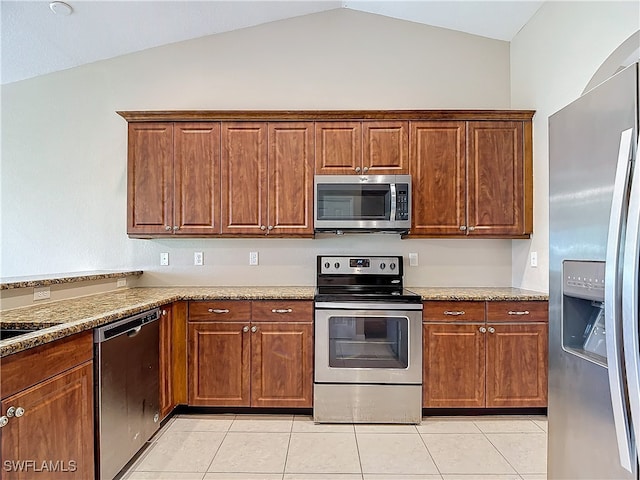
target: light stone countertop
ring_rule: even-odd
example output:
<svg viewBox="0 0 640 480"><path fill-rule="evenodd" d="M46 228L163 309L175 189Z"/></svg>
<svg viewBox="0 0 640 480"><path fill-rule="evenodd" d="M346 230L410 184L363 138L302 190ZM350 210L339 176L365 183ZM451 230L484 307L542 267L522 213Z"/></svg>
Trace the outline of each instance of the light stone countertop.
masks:
<svg viewBox="0 0 640 480"><path fill-rule="evenodd" d="M13 309L0 312L0 326L16 328L38 328L37 331L0 341L0 358L86 330L101 326L137 313L177 301L194 300L313 300L316 287L275 286L265 287L251 286L249 287L152 287L120 289L114 291ZM444 287L406 287L421 296L423 300L548 300L548 294L513 288Z"/></svg>

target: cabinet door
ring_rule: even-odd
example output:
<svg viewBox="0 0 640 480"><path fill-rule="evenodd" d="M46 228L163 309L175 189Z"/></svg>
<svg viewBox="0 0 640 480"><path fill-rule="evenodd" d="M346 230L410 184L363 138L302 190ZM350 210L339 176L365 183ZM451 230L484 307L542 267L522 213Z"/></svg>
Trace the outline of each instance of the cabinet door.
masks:
<svg viewBox="0 0 640 480"><path fill-rule="evenodd" d="M160 414L162 419L170 413L174 406L173 395L172 355L172 338L173 322L171 305L161 307L162 315L160 319L159 338L160 343L159 354L159 364L160 368L159 372L160 392Z"/></svg>
<svg viewBox="0 0 640 480"><path fill-rule="evenodd" d="M528 324L488 324L487 341L487 407L547 407L547 366L548 326L544 323L530 323Z"/></svg>
<svg viewBox="0 0 640 480"><path fill-rule="evenodd" d="M266 234L267 218L267 163L268 159L267 142L267 124L259 122L229 122L222 124L221 170L222 212L222 233L231 234Z"/></svg>
<svg viewBox="0 0 640 480"><path fill-rule="evenodd" d="M2 428L1 438L2 478L8 480L24 480L36 478L84 480L94 478L93 375L93 363L89 362L49 379L2 401L1 410L4 416L10 407L23 407L24 415L20 417L11 417L8 424Z"/></svg>
<svg viewBox="0 0 640 480"><path fill-rule="evenodd" d="M408 121L381 121L379 122L363 122L363 143L362 172L368 174L384 174L389 175L409 173L408 148L409 138Z"/></svg>
<svg viewBox="0 0 640 480"><path fill-rule="evenodd" d="M220 234L220 124L215 122L174 124L174 168L175 173L174 192L174 206L175 212L173 225L179 227L174 233L181 234Z"/></svg>
<svg viewBox="0 0 640 480"><path fill-rule="evenodd" d="M282 122L283 123L269 123L268 193L269 199L269 221L268 230L269 234L282 235L313 235L313 177L314 173L313 122L302 123Z"/></svg>
<svg viewBox="0 0 640 480"><path fill-rule="evenodd" d="M468 235L506 236L525 235L524 189L524 153L523 149L524 131L523 122L491 121L482 121L478 122L468 122L467 148L468 154Z"/></svg>
<svg viewBox="0 0 640 480"><path fill-rule="evenodd" d="M483 407L485 403L485 334L480 331L484 324L428 324L423 324L423 406L427 408L432 407Z"/></svg>
<svg viewBox="0 0 640 480"><path fill-rule="evenodd" d="M412 176L412 220L411 235L465 235L466 225L466 181L465 122L427 121L423 122L411 122L410 149L410 172Z"/></svg>
<svg viewBox="0 0 640 480"><path fill-rule="evenodd" d="M352 121L354 122L315 122L315 170L316 174L324 174L335 175L360 173L362 162L362 122Z"/></svg>
<svg viewBox="0 0 640 480"><path fill-rule="evenodd" d="M311 407L313 392L313 346L312 333L313 329L311 323L275 323L252 323L252 328L251 343L252 354L251 395L251 405L255 407Z"/></svg>
<svg viewBox="0 0 640 480"><path fill-rule="evenodd" d="M127 233L132 234L166 234L173 230L173 123L130 123L128 127L128 224Z"/></svg>
<svg viewBox="0 0 640 480"><path fill-rule="evenodd" d="M189 405L212 406L250 406L250 334L242 329L249 326L248 322L215 323L190 323L188 327L189 331Z"/></svg>

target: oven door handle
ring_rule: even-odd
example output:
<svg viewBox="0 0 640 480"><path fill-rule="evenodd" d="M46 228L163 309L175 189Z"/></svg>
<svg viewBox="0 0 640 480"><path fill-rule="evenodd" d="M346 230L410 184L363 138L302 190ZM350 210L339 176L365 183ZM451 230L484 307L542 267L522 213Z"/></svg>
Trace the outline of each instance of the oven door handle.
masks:
<svg viewBox="0 0 640 480"><path fill-rule="evenodd" d="M397 199L396 184L391 182L390 187L391 198L390 217L390 221L392 222L396 220Z"/></svg>

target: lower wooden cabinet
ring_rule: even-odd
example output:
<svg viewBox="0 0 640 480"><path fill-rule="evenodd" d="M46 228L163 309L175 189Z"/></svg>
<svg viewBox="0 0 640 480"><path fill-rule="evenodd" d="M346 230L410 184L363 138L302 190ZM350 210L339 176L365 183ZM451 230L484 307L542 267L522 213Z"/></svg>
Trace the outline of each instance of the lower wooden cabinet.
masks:
<svg viewBox="0 0 640 480"><path fill-rule="evenodd" d="M296 301L282 302L257 301L249 302L228 302L191 302L190 307L188 331L189 345L189 405L202 406L304 407L312 407L313 377L313 352L312 303ZM243 320L237 318L243 315L247 318Z"/></svg>
<svg viewBox="0 0 640 480"><path fill-rule="evenodd" d="M423 331L423 404L424 408L547 407L547 369L548 341L547 302L468 302L443 302L425 303ZM469 315L468 320L457 320Z"/></svg>
<svg viewBox="0 0 640 480"><path fill-rule="evenodd" d="M161 308L161 313L159 333L159 339L160 343L159 350L159 363L160 367L159 371L160 397L160 415L162 420L170 413L174 406L172 363L172 327L173 322L171 305L166 305Z"/></svg>
<svg viewBox="0 0 640 480"><path fill-rule="evenodd" d="M2 464L2 478L6 480L44 478L52 480L61 479L72 479L85 480L94 478L94 432L92 338L91 333L81 334L4 358L2 366L2 393L1 410L3 419L8 420L0 431L0 441ZM45 374L34 385L30 378L50 369L47 365L59 358L63 359L60 363L58 373L52 376ZM16 391L15 386L25 386L25 382L30 386ZM67 368L69 363L76 363L79 359L83 362Z"/></svg>

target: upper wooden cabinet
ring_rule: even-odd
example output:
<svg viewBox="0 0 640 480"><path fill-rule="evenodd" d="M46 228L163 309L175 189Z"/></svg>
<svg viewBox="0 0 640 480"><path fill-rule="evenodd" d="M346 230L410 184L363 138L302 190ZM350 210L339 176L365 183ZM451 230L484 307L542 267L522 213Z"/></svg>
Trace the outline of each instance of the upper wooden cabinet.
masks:
<svg viewBox="0 0 640 480"><path fill-rule="evenodd" d="M128 164L128 231L130 235L173 234L194 235L220 233L219 212L220 124L215 122L197 123L157 123L129 123Z"/></svg>
<svg viewBox="0 0 640 480"><path fill-rule="evenodd" d="M408 174L408 121L352 121L350 122L316 122L315 126L316 148L315 174Z"/></svg>
<svg viewBox="0 0 640 480"><path fill-rule="evenodd" d="M313 122L289 122L275 123L253 122L224 122L222 128L222 233L231 234L309 236L313 234Z"/></svg>
<svg viewBox="0 0 640 480"><path fill-rule="evenodd" d="M519 238L528 237L532 232L532 186L531 125L530 121L448 121L411 122L411 140L410 169L413 185L412 236L474 236Z"/></svg>
<svg viewBox="0 0 640 480"><path fill-rule="evenodd" d="M402 110L397 111L213 111L117 112L129 122L128 173L128 234L140 237L178 234L196 236L252 236L313 237L313 173L331 175L412 174L412 237L457 237L528 238L533 231L532 110Z"/></svg>

